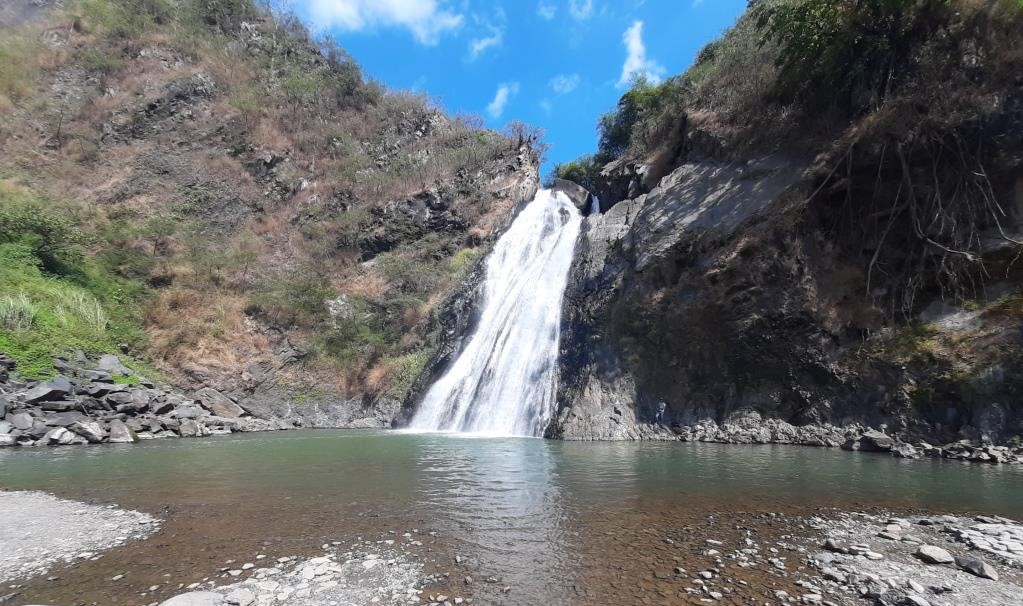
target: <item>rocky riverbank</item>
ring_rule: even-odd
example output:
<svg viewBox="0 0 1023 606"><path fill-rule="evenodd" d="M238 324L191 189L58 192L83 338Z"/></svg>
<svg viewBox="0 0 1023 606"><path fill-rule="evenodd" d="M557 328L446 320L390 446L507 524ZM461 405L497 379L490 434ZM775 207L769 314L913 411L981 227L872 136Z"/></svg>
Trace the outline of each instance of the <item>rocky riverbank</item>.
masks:
<svg viewBox="0 0 1023 606"><path fill-rule="evenodd" d="M47 381L22 381L11 374L16 370L11 360L0 357L0 447L91 444L106 443L133 443L148 439L202 437L237 432L291 429L296 426L292 422L274 418L259 418L223 394L211 388L200 389L189 397L167 386L160 386L126 368L116 356L106 355L94 361L81 354L74 359L57 359L54 364L61 374Z"/></svg>
<svg viewBox="0 0 1023 606"><path fill-rule="evenodd" d="M754 413L720 425L711 420L703 420L693 425L678 425L671 427L671 435L681 441L689 441L734 444L786 444L823 447L840 447L844 450L883 453L902 458L913 459L926 457L994 464L1023 464L1023 447L1000 446L981 441L961 440L941 445L935 445L921 440L907 441L898 436L886 433L884 428L876 429L857 424L842 427L826 424L812 424L804 426L795 426L778 419L762 419Z"/></svg>
<svg viewBox="0 0 1023 606"><path fill-rule="evenodd" d="M805 562L820 576L806 589L821 602L826 598L839 602L854 598L881 606L954 606L980 604L988 606L1010 606L1018 604L1023 578L1023 525L1005 518L982 516L973 518L944 515L906 518L856 513L842 513L810 519L810 524L826 534L822 550L810 555Z"/></svg>

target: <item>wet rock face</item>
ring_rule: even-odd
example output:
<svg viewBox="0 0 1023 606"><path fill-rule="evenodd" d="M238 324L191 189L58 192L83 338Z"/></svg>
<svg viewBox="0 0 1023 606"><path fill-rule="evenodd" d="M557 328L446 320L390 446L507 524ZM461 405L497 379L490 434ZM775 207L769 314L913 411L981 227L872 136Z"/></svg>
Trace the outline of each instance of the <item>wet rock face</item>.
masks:
<svg viewBox="0 0 1023 606"><path fill-rule="evenodd" d="M815 188L805 182L808 163L792 158L768 157L752 161L726 163L694 158L682 164L647 192L638 184L632 195L584 221L565 297L558 392L559 414L546 435L568 439L686 439L745 443L774 442L827 445L887 453L906 458L933 456L992 462L1014 461L1014 453L988 449L1023 432L1023 410L1011 403L1021 371L1017 364L999 360L965 386L938 382L939 390L916 389L904 363L862 356L866 336L879 334L886 325L885 314L864 295L866 279L861 250L847 250L826 235L834 219L826 209L806 202ZM662 423L655 423L656 403L664 399L668 404ZM865 431L884 425L891 429L882 438ZM1005 328L997 332L1012 341L1019 328ZM975 329L968 321L955 330Z"/></svg>
<svg viewBox="0 0 1023 606"><path fill-rule="evenodd" d="M796 182L801 168L788 160L769 158L741 167L710 162L684 164L648 194L618 203L600 216L586 218L564 303L566 316L562 334L561 418L550 434L566 438L589 439L595 434L630 438L637 423L649 423L657 400L668 401L667 424L689 425L701 419L722 420L719 400L731 397L730 410L764 403L772 409L798 409L798 401L791 402L779 382L787 373L780 368L744 393L735 393L736 375L774 368L785 351L770 352L771 342L742 347L738 343L758 339L751 329L770 320L752 311L767 299L775 300L764 308L775 308L797 298L799 290L785 289L779 284L793 268L778 265L776 256L760 257L757 243L739 238L742 227L758 221L780 203L784 192ZM630 414L615 415L615 407ZM741 359L742 353L759 359Z"/></svg>

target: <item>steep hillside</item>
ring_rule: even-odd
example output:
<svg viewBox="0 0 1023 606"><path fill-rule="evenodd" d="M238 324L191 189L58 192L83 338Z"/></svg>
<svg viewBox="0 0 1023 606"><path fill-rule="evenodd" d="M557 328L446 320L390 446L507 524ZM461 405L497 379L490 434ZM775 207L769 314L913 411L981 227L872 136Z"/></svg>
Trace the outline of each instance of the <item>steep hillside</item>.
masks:
<svg viewBox="0 0 1023 606"><path fill-rule="evenodd" d="M80 349L91 355L115 351L144 374L157 374L185 389L212 387L231 394L257 415L289 417L311 425L388 425L405 393L444 339L435 312L475 265L520 200L529 198L537 183L536 133L521 125L503 135L482 129L477 118L447 116L422 97L388 91L367 79L341 48L314 41L292 17L267 15L248 0L79 0L56 8L20 0L4 8L0 48L0 254L4 259L0 301L0 351L15 359L23 376L52 374L52 356Z"/></svg>
<svg viewBox="0 0 1023 606"><path fill-rule="evenodd" d="M765 0L755 3L727 35L707 47L687 73L657 85L639 81L600 123L600 151L556 170L599 194L604 214L587 218L566 300L559 421L549 434L576 439L641 437L840 444L870 425L910 439L944 443L959 439L1008 442L1023 436L1023 358L1023 310L1020 306L1023 194L1023 8L1016 2L842 2L835 0ZM655 404L668 401L666 428L651 424Z"/></svg>

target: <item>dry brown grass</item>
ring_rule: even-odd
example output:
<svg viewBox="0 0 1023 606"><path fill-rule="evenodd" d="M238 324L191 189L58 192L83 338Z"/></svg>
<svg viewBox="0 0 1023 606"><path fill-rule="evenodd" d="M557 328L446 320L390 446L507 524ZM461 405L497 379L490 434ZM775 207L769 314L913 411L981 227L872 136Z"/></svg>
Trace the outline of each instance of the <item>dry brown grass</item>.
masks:
<svg viewBox="0 0 1023 606"><path fill-rule="evenodd" d="M246 300L242 297L221 293L208 293L180 287L174 287L161 292L149 308L147 316L152 355L161 362L164 369L173 372L176 367L196 365L225 369L244 368L253 362L255 356L264 357L272 355L272 350L266 337L251 330L245 315Z"/></svg>

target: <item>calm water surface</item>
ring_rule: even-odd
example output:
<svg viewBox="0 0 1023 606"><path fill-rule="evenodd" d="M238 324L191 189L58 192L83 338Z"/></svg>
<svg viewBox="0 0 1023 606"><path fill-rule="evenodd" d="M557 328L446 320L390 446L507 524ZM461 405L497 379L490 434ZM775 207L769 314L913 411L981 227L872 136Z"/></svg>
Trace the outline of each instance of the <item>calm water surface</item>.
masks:
<svg viewBox="0 0 1023 606"><path fill-rule="evenodd" d="M434 547L439 554L467 554L476 575L497 576L518 589L506 602L558 601L568 579L608 558L600 554L652 539L644 534L648 528L666 529L710 514L734 511L810 511L817 507L918 509L999 514L1023 519L1023 470L938 461L908 461L882 456L813 448L662 443L571 443L526 439L490 439L359 431L307 431L249 434L200 440L155 441L134 445L10 450L0 451L0 489L39 489L69 497L113 503L154 513L168 520L160 534L136 546L115 550L103 560L66 571L61 582L31 586L26 598L59 598L75 591L89 600L119 604L147 603L132 593L168 570L183 581L213 574L227 557L249 558L258 551L287 556L314 552L321 542L418 528L435 530L442 541ZM130 569L137 584L109 587L107 570Z"/></svg>

